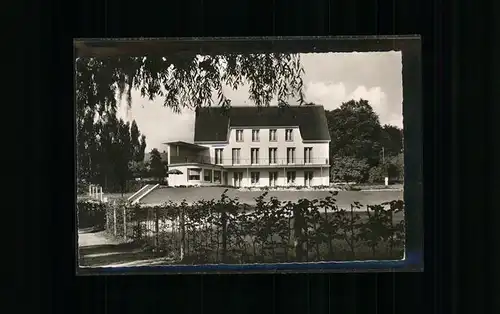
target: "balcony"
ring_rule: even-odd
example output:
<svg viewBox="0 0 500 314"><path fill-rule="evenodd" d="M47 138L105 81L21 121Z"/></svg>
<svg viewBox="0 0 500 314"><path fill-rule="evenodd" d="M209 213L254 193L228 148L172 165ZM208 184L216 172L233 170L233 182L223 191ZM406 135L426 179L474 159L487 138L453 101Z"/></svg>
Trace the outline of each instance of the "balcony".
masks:
<svg viewBox="0 0 500 314"><path fill-rule="evenodd" d="M210 157L208 156L201 156L197 155L199 156L170 156L170 164L178 164L189 163L208 164L213 164Z"/></svg>

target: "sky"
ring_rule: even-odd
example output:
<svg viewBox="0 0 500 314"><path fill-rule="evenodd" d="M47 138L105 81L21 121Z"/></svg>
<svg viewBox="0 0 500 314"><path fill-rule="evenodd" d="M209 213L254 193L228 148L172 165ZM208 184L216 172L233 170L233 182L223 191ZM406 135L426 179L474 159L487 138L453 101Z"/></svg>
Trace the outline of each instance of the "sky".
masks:
<svg viewBox="0 0 500 314"><path fill-rule="evenodd" d="M317 104L322 104L328 111L339 107L342 103L353 99L357 100L361 98L369 101L374 110L379 116L381 124L389 124L401 127L403 123L402 106L402 58L400 52L362 52L340 53L309 53L300 55L302 65L305 72L303 76L305 100ZM117 116L130 121L135 120L142 134L146 135L147 151L156 148L162 151L166 148L162 143L178 140L182 141L193 142L194 132L194 111L186 109L180 114L176 114L170 109L163 106L163 101L160 97L152 101L141 97L139 91L132 90L132 107L128 110L125 97L121 101ZM232 100L232 105L253 105L249 100L248 86L243 85L237 91L225 86L224 91L226 96Z"/></svg>

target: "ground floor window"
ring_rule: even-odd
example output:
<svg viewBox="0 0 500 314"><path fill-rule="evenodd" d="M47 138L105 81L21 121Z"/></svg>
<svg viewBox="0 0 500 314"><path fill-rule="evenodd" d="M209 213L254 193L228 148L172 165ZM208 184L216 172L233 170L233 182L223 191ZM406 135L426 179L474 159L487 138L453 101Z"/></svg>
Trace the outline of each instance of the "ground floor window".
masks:
<svg viewBox="0 0 500 314"><path fill-rule="evenodd" d="M288 171L287 174L287 183L295 183L296 177L296 172L294 171Z"/></svg>
<svg viewBox="0 0 500 314"><path fill-rule="evenodd" d="M310 186L312 185L313 175L313 171L305 171L304 174L304 185L306 186Z"/></svg>
<svg viewBox="0 0 500 314"><path fill-rule="evenodd" d="M214 183L219 183L220 185L221 181L221 171L214 171Z"/></svg>
<svg viewBox="0 0 500 314"><path fill-rule="evenodd" d="M256 184L259 183L260 177L260 173L258 172L251 172L251 182L252 184Z"/></svg>
<svg viewBox="0 0 500 314"><path fill-rule="evenodd" d="M209 182L213 181L212 180L212 170L208 169L205 169L204 172L204 181Z"/></svg>
<svg viewBox="0 0 500 314"><path fill-rule="evenodd" d="M201 173L201 169L188 169L188 180L190 180L199 181L200 179Z"/></svg>
<svg viewBox="0 0 500 314"><path fill-rule="evenodd" d="M269 172L269 185L272 186L276 186L277 184L278 172Z"/></svg>
<svg viewBox="0 0 500 314"><path fill-rule="evenodd" d="M241 186L242 179L243 177L243 173L241 172L234 172L233 175L233 185L237 187Z"/></svg>

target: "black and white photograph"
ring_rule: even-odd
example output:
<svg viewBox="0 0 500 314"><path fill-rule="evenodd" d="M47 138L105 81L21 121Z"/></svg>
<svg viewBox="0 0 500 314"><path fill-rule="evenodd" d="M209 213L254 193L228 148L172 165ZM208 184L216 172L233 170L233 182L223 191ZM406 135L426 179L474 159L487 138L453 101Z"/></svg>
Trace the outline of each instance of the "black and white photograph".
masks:
<svg viewBox="0 0 500 314"><path fill-rule="evenodd" d="M406 231L405 192L405 121L413 117L403 118L403 53L397 49L366 51L253 52L201 53L196 49L149 54L130 48L130 54L112 54L113 48L108 52L75 56L76 165L78 268L136 267L188 265L238 265L403 260L405 256ZM82 51L93 49L82 40L74 43Z"/></svg>

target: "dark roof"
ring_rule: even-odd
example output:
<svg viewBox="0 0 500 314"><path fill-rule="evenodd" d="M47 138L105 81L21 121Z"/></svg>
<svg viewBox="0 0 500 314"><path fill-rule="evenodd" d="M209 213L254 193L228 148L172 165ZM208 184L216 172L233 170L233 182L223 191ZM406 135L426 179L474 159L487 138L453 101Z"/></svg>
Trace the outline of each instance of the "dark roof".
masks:
<svg viewBox="0 0 500 314"><path fill-rule="evenodd" d="M303 105L301 106L291 106L282 108L275 106L264 107L250 106L232 106L227 113L220 107L200 108L196 109L194 142L212 141L227 141L227 136L229 127L274 127L299 126L303 140L330 140L328 125L325 113L324 107L320 105Z"/></svg>

